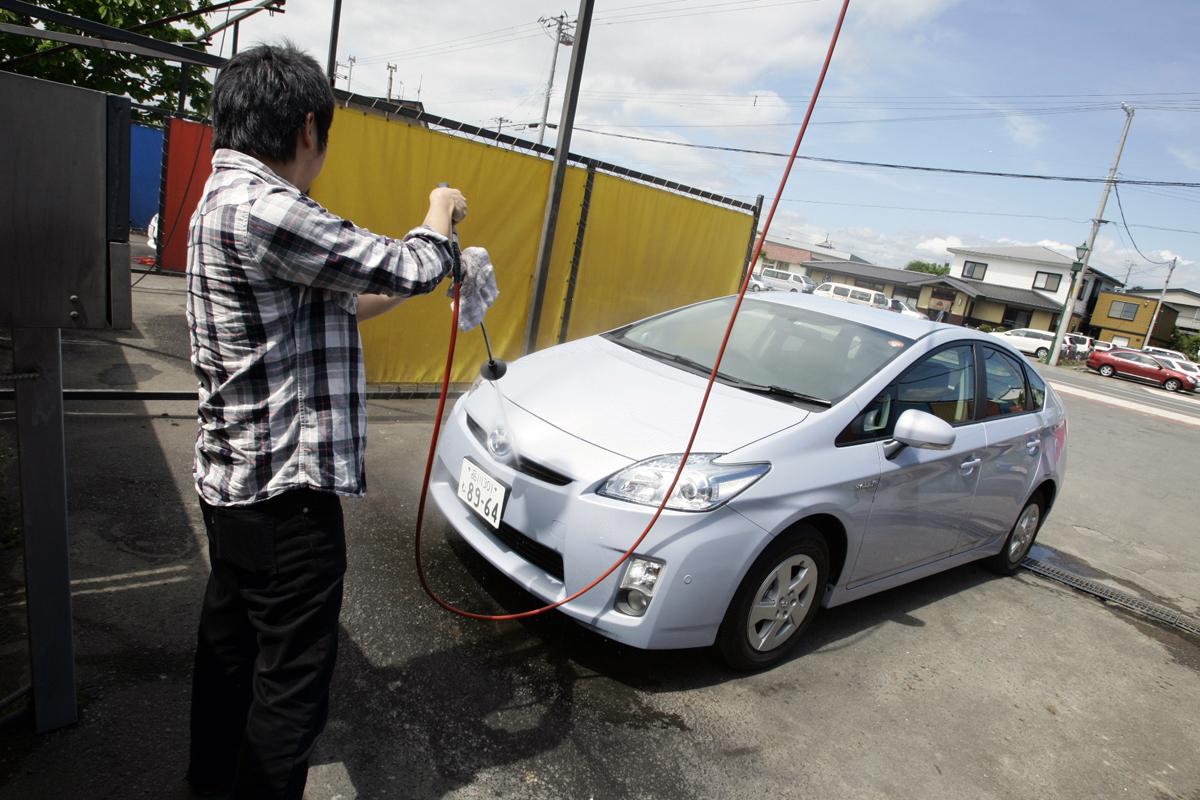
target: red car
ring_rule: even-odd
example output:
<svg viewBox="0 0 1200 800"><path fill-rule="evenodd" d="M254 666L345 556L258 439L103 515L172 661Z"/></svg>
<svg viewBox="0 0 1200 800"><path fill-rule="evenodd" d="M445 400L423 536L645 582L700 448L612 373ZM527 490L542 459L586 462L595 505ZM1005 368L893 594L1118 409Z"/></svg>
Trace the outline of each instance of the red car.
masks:
<svg viewBox="0 0 1200 800"><path fill-rule="evenodd" d="M1087 366L1106 377L1117 375L1159 385L1169 391L1196 391L1196 380L1186 373L1171 368L1148 354L1126 350L1112 350L1110 351L1095 351L1088 357Z"/></svg>

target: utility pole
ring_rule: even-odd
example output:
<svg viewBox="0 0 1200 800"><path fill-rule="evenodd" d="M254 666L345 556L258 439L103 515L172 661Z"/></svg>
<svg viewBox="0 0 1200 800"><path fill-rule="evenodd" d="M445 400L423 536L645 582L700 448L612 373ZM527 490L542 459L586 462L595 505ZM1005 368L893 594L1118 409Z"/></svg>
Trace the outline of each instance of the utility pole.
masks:
<svg viewBox="0 0 1200 800"><path fill-rule="evenodd" d="M387 93L386 97L389 102L392 100L392 91L394 74L397 68L396 64L387 63L386 68L388 72L388 76Z"/></svg>
<svg viewBox="0 0 1200 800"><path fill-rule="evenodd" d="M342 0L334 0L333 7L332 21L330 28L330 40L328 52L327 67L327 72L331 87L335 87L337 75L337 67L336 56L340 22Z"/></svg>
<svg viewBox="0 0 1200 800"><path fill-rule="evenodd" d="M533 352L536 348L538 329L545 298L545 287L549 273L559 209L573 129L575 115L595 0L580 0L576 29L577 35L571 59L561 112L544 220L539 242L537 264L533 279L530 308L525 334L525 353Z"/></svg>
<svg viewBox="0 0 1200 800"><path fill-rule="evenodd" d="M1073 280L1055 332L1055 338L1048 359L1049 366L1055 366L1058 362L1062 343L1068 330L1080 289L1087 274L1087 267L1103 217L1108 197L1111 190L1134 115L1134 107L1122 102L1121 106L1126 114L1126 120L1116 154L1104 186L1098 209L1094 218L1082 260L1082 269L1077 273L1073 272Z"/></svg>
<svg viewBox="0 0 1200 800"><path fill-rule="evenodd" d="M501 133L503 125L507 123L514 121L512 119L501 117L495 117L491 118L497 123L497 133Z"/></svg>
<svg viewBox="0 0 1200 800"><path fill-rule="evenodd" d="M554 42L549 77L546 88L541 122L539 126L538 143L543 144L556 66L558 49L560 45L570 46L574 44L574 37L568 32L564 31L565 27L574 26L578 20L570 21L566 19L566 12L562 11L557 17L547 18L539 18L539 23L547 27L553 22L555 28L553 36Z"/></svg>
<svg viewBox="0 0 1200 800"><path fill-rule="evenodd" d="M1174 270L1176 266L1177 258L1173 257L1169 267L1168 273L1151 321L1143 346L1148 344L1152 344L1152 338L1160 310L1164 301L1166 292L1168 287Z"/></svg>
<svg viewBox="0 0 1200 800"><path fill-rule="evenodd" d="M352 55L348 57L347 85L346 89L349 93L351 90L351 85L353 69L356 63L356 57Z"/></svg>
<svg viewBox="0 0 1200 800"><path fill-rule="evenodd" d="M1123 283L1123 289L1127 289L1133 268L1134 264L1133 261L1129 261L1127 265L1127 272L1126 277Z"/></svg>

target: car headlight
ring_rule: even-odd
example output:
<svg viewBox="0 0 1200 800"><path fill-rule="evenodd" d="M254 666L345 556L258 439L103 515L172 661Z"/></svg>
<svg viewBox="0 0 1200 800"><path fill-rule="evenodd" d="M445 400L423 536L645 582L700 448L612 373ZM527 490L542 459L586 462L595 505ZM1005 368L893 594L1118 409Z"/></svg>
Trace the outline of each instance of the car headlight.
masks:
<svg viewBox="0 0 1200 800"><path fill-rule="evenodd" d="M689 457L686 465L666 505L668 509L686 511L709 511L723 504L749 487L770 470L770 463L720 465L712 462L724 454L716 453L693 453ZM651 506L658 506L679 467L682 453L656 456L636 463L616 473L607 480L598 491L601 496Z"/></svg>

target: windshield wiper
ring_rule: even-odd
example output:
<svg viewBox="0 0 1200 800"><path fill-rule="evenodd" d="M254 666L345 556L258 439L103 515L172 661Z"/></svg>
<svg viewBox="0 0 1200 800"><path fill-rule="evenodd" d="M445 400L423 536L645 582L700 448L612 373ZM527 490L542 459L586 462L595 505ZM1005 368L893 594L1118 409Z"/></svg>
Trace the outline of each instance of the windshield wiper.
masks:
<svg viewBox="0 0 1200 800"><path fill-rule="evenodd" d="M685 356L659 350L650 346L626 340L616 339L617 343L630 349L657 360L665 361L676 364L706 375L710 373L712 368Z"/></svg>
<svg viewBox="0 0 1200 800"><path fill-rule="evenodd" d="M832 402L824 398L809 395L776 385L766 385L747 382L718 373L718 377L723 379L727 383L736 388L753 393L793 400L828 408L832 406Z"/></svg>

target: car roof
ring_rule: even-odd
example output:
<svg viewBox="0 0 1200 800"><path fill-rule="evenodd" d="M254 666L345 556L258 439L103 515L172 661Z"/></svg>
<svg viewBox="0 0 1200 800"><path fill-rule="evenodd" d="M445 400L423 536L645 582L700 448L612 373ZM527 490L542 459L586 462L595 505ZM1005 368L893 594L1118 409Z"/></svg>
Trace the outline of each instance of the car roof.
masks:
<svg viewBox="0 0 1200 800"><path fill-rule="evenodd" d="M889 310L854 304L810 294L780 292L754 296L753 301L801 307L842 318L911 339L916 339L943 329L972 333L969 329L943 323L938 323L899 314Z"/></svg>

